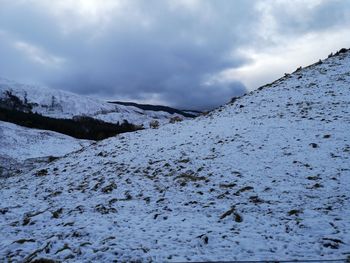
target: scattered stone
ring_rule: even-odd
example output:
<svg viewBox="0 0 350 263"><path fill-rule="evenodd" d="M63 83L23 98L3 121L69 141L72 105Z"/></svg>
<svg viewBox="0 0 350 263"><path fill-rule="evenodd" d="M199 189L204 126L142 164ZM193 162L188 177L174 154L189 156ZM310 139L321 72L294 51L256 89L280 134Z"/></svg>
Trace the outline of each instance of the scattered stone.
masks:
<svg viewBox="0 0 350 263"><path fill-rule="evenodd" d="M178 160L178 163L187 163L191 160L188 158L184 159Z"/></svg>
<svg viewBox="0 0 350 263"><path fill-rule="evenodd" d="M227 217L228 216L233 215L234 217L235 222L238 222L239 223L243 221L243 217L238 213L237 214L236 209L234 205L230 210L226 211L225 213L220 216L220 220L221 220Z"/></svg>
<svg viewBox="0 0 350 263"><path fill-rule="evenodd" d="M48 174L48 170L46 169L42 169L36 172L36 176L46 176Z"/></svg>
<svg viewBox="0 0 350 263"><path fill-rule="evenodd" d="M52 213L52 218L56 218L55 219L59 218L63 211L63 208L61 208L53 212Z"/></svg>
<svg viewBox="0 0 350 263"><path fill-rule="evenodd" d="M309 145L313 148L318 148L319 147L318 144L314 143L310 143Z"/></svg>
<svg viewBox="0 0 350 263"><path fill-rule="evenodd" d="M33 263L59 263L59 261L57 261L49 259L43 258L39 258L41 259L36 259L32 261L29 262Z"/></svg>
<svg viewBox="0 0 350 263"><path fill-rule="evenodd" d="M316 189L321 188L324 186L318 183L317 183L315 184L310 188L312 189Z"/></svg>
<svg viewBox="0 0 350 263"><path fill-rule="evenodd" d="M317 176L308 176L307 179L310 180L316 180L320 179L320 177L316 175Z"/></svg>
<svg viewBox="0 0 350 263"><path fill-rule="evenodd" d="M196 238L200 238L203 242L204 244L208 244L209 240L208 236L205 234L203 234L199 236Z"/></svg>
<svg viewBox="0 0 350 263"><path fill-rule="evenodd" d="M249 196L249 201L255 204L259 204L264 203L264 200L261 199L257 196L251 196L250 198Z"/></svg>
<svg viewBox="0 0 350 263"><path fill-rule="evenodd" d="M99 205L96 205L95 210L100 213L103 214L115 213L118 211L114 208L110 207L105 207L105 206L101 204L97 204Z"/></svg>
<svg viewBox="0 0 350 263"><path fill-rule="evenodd" d="M231 183L227 184L220 184L219 187L224 188L232 188L236 186L238 184L234 183Z"/></svg>
<svg viewBox="0 0 350 263"><path fill-rule="evenodd" d="M27 242L37 242L33 239L20 239L13 242L14 243L23 244Z"/></svg>
<svg viewBox="0 0 350 263"><path fill-rule="evenodd" d="M334 249L339 249L340 244L344 244L344 242L339 239L331 238L323 238L322 240L324 241L323 246L327 248Z"/></svg>
<svg viewBox="0 0 350 263"><path fill-rule="evenodd" d="M112 183L102 188L101 191L104 193L109 193L113 191L113 190L117 188L117 184L116 186L115 182L112 182Z"/></svg>
<svg viewBox="0 0 350 263"><path fill-rule="evenodd" d="M8 211L9 213L9 209L7 208L2 208L4 209L0 209L0 214L5 215Z"/></svg>
<svg viewBox="0 0 350 263"><path fill-rule="evenodd" d="M288 214L290 216L294 215L297 216L301 213L302 213L302 210L294 209L293 209L289 211Z"/></svg>
<svg viewBox="0 0 350 263"><path fill-rule="evenodd" d="M244 187L237 191L234 195L239 195L243 192L249 191L254 189L254 187L249 186L245 186L247 187Z"/></svg>
<svg viewBox="0 0 350 263"><path fill-rule="evenodd" d="M51 156L48 157L48 162L50 163L58 159L59 159L59 157Z"/></svg>
<svg viewBox="0 0 350 263"><path fill-rule="evenodd" d="M193 171L188 171L186 172L185 172L176 177L175 176L175 180L179 180L181 185L186 184L188 182L206 181L207 181L207 178L203 176L196 176Z"/></svg>

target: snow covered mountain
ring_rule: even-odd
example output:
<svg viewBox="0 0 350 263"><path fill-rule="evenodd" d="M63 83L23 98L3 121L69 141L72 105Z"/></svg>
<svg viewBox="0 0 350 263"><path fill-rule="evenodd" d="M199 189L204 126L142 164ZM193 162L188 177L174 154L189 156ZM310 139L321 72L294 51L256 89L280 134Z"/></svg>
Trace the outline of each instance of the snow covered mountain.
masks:
<svg viewBox="0 0 350 263"><path fill-rule="evenodd" d="M76 116L86 116L112 123L122 122L126 120L130 123L137 125L143 125L147 128L152 120L157 120L161 123L168 123L170 118L177 116L185 117L178 112L173 114L163 111L143 110L137 107L112 104L95 98L91 98L64 91L50 89L37 86L27 85L22 84L12 81L0 78L0 105L5 106L9 104L13 105L13 100L19 100L21 110L30 110L44 116L55 118L62 118L71 119ZM189 116L185 113L186 117Z"/></svg>
<svg viewBox="0 0 350 263"><path fill-rule="evenodd" d="M56 158L81 149L91 144L91 141L83 140L78 140L68 136L55 132L32 129L27 128L10 123L0 121L0 140L1 144L0 151L0 177L19 174L29 170L43 163L46 163Z"/></svg>
<svg viewBox="0 0 350 263"><path fill-rule="evenodd" d="M161 262L172 261L267 260L346 259L350 254L350 50L344 50L337 55L286 76L204 116L172 125L165 125L156 130L145 130L116 136L97 143L81 151L70 154L21 176L1 180L0 229L0 258L10 261L31 260L43 258L68 262L103 262L140 260Z"/></svg>

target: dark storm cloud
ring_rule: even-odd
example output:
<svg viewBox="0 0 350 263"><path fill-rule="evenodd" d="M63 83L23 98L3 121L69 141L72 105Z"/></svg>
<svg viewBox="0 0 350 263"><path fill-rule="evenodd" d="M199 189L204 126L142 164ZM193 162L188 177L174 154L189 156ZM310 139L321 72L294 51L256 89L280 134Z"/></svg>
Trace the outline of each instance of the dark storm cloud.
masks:
<svg viewBox="0 0 350 263"><path fill-rule="evenodd" d="M69 74L64 78L72 85L70 89L83 93L90 93L95 90L105 94L126 94L129 98L145 100L151 95L155 94L172 106L192 108L202 108L216 106L227 101L233 96L242 94L242 84L238 83L223 84L217 83L210 87L202 85L210 75L230 67L236 67L244 63L244 59L237 57L230 57L232 45L238 44L241 40L235 33L236 26L230 23L235 20L229 17L237 12L234 6L228 6L224 3L215 8L221 8L227 17L219 26L222 17L217 17L217 12L207 21L203 18L177 10L171 10L167 3L158 1L156 6L141 4L137 7L146 16L138 19L149 19L156 20L155 23L145 28L139 25L143 21L127 21L126 25L115 22L108 30L108 34L93 41L93 55L87 52L88 56L80 59L81 63L80 68L73 70L74 74ZM57 86L63 86L59 81Z"/></svg>
<svg viewBox="0 0 350 263"><path fill-rule="evenodd" d="M277 25L276 34L298 34L341 25L346 21L350 5L347 1L325 1L315 5L306 13L309 17L297 18L298 9L290 11L284 6L288 1L226 1L222 0L210 1L201 0L173 1L101 1L93 0L77 1L65 0L56 2L41 0L14 1L0 0L0 75L14 79L45 83L55 88L64 89L79 93L113 99L123 98L138 100L157 100L176 107L204 109L217 106L245 92L245 88L239 79L223 79L221 73L228 69L238 69L250 63L249 58L243 56L238 52L241 48L258 46L266 42L261 35L261 23L268 15ZM303 5L297 0L302 11Z"/></svg>

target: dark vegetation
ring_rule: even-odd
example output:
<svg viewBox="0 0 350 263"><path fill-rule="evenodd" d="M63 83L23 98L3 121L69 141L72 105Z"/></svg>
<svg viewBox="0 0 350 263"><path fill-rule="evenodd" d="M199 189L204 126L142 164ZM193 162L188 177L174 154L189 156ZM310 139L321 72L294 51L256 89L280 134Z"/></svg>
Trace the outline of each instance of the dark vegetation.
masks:
<svg viewBox="0 0 350 263"><path fill-rule="evenodd" d="M0 120L12 123L26 127L53 131L68 135L79 139L100 140L122 133L135 131L141 128L140 127L129 123L125 120L121 123L114 124L105 122L88 117L83 116L75 117L72 119L59 119L47 117L33 112L32 111L34 105L27 102L25 98L23 101L8 90L6 93L6 99L0 99Z"/></svg>
<svg viewBox="0 0 350 263"><path fill-rule="evenodd" d="M110 103L122 105L127 106L133 106L143 110L156 111L163 111L171 114L175 114L176 113L181 115L185 117L192 118L196 117L196 115L166 106L156 105L141 104L130 102L126 102L115 101L111 102L108 103ZM192 112L200 114L201 112L192 111Z"/></svg>
<svg viewBox="0 0 350 263"><path fill-rule="evenodd" d="M9 122L26 127L53 131L68 135L79 139L100 140L122 133L135 131L139 129L139 127L129 123L125 120L122 124L117 123L117 124L108 123L88 117L77 117L73 119L57 119L44 116L30 112L30 113L7 109L0 107L0 120Z"/></svg>
<svg viewBox="0 0 350 263"><path fill-rule="evenodd" d="M26 95L24 101L23 101L19 98L17 96L13 95L11 91L5 91L6 98L0 99L0 107L6 109L10 110L13 109L23 112L27 112L27 113L31 112L34 105L30 103L27 102Z"/></svg>
<svg viewBox="0 0 350 263"><path fill-rule="evenodd" d="M6 109L0 107L0 120L9 122L26 127L53 131L68 135L79 139L100 140L122 133L135 131L139 129L139 127L129 123L125 120L121 124L117 123L117 124L108 123L88 117L77 117L73 119L57 119L43 116L36 113L28 113L15 110Z"/></svg>

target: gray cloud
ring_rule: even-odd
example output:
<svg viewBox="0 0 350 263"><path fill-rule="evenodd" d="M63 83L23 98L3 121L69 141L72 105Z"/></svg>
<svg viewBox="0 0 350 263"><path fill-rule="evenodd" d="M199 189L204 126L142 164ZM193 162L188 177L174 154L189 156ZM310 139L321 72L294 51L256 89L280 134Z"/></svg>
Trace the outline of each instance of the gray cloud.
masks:
<svg viewBox="0 0 350 263"><path fill-rule="evenodd" d="M307 1L299 1L300 3L305 5L303 9L297 8L291 10L285 8L284 4L276 5L273 11L273 16L276 18L279 32L286 34L298 34L312 32L334 28L336 31L336 27L349 25L350 19L350 3L345 0L334 0L330 1L323 1L318 4L307 6Z"/></svg>
<svg viewBox="0 0 350 263"><path fill-rule="evenodd" d="M301 36L307 33L348 26L350 4L347 0L323 1L310 7L311 1L298 1L293 10L286 9L286 5L289 1L247 1L243 0L233 1L218 0L214 1L201 0L173 1L125 1L95 0L75 1L67 0L48 3L44 0L11 1L7 0L0 0L0 69L0 75L15 79L43 83L55 88L64 89L82 94L98 96L110 99L123 98L133 100L146 101L151 98L181 108L204 109L214 107L226 102L232 97L242 94L246 87L239 79L220 79L221 73L229 69L238 69L252 63L251 58L241 55L239 51L245 48L262 49L279 44L271 40L276 36L282 39L284 35L294 35ZM264 30L268 30L271 35L264 36ZM274 27L273 32L269 31L269 26ZM302 11L306 16L297 16ZM265 22L272 20L274 25Z"/></svg>

